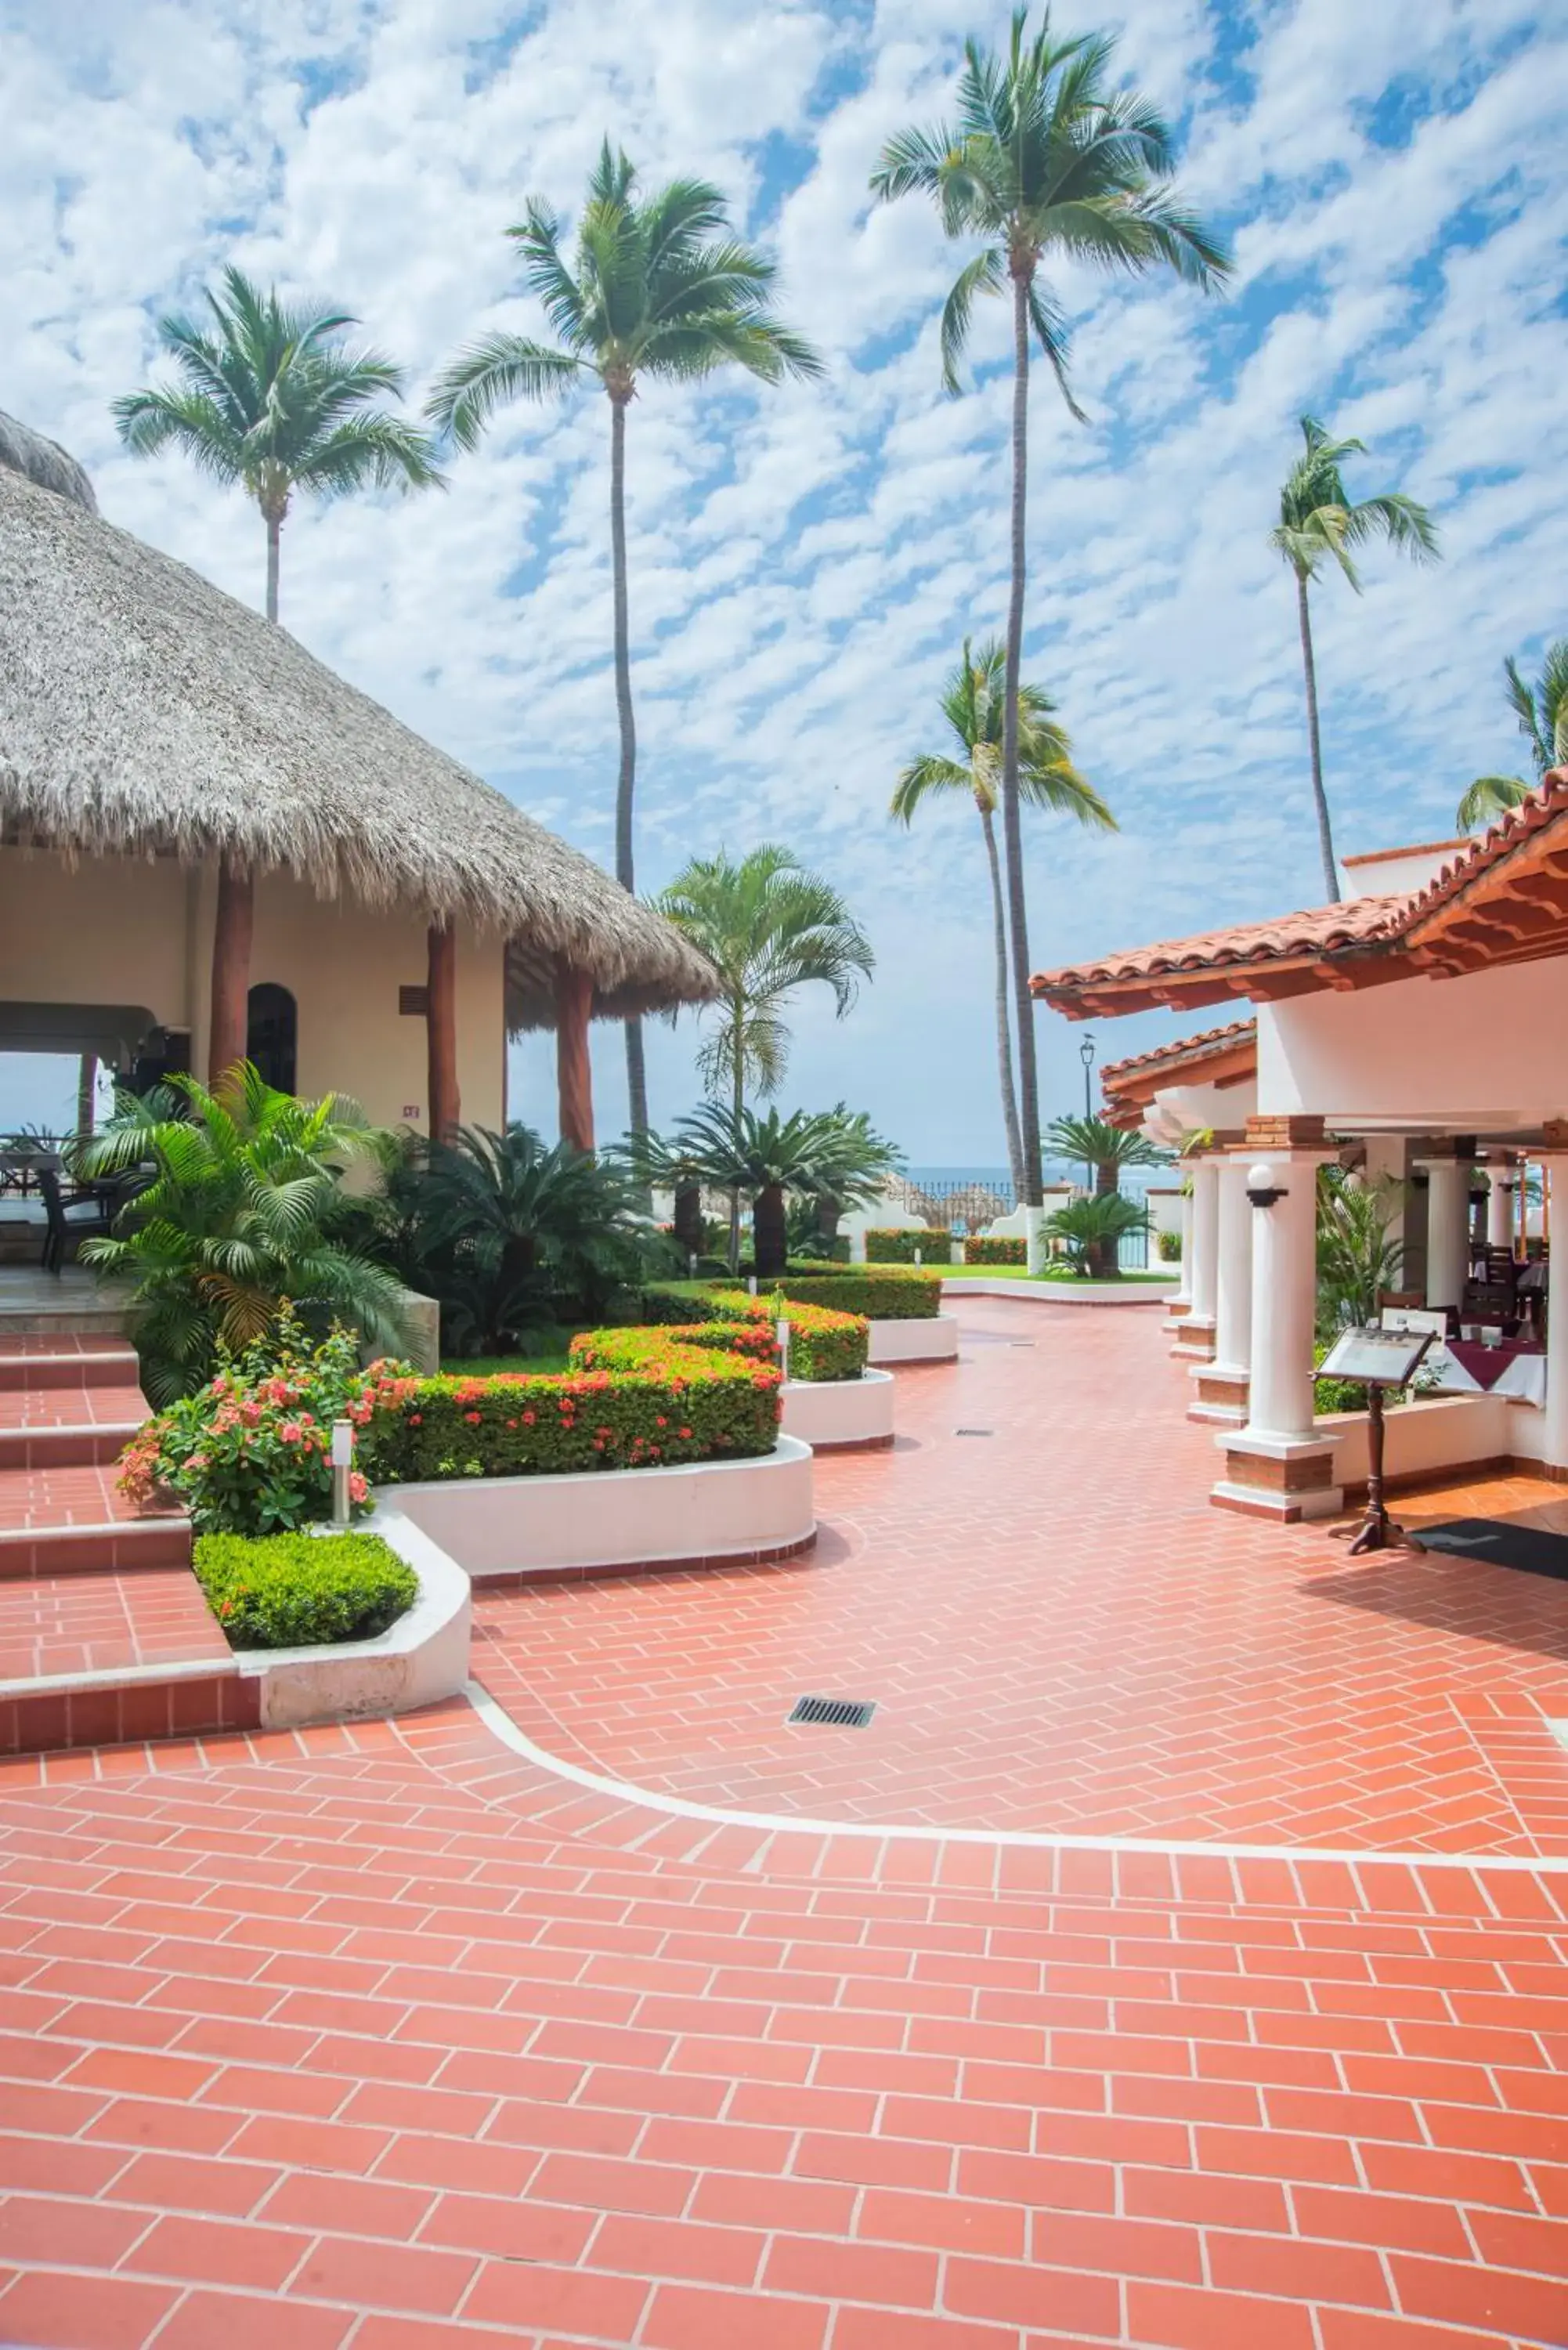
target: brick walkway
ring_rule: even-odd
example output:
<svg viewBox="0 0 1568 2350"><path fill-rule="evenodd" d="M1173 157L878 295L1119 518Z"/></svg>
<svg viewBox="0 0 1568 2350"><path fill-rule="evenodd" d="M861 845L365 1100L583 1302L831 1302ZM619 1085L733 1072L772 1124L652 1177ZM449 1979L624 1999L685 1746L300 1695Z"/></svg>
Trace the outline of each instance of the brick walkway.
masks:
<svg viewBox="0 0 1568 2350"><path fill-rule="evenodd" d="M841 1819L1147 1836L1501 1853L1568 1852L1568 1765L1544 1722L1568 1714L1568 1587L1547 1579L1434 1555L1352 1562L1321 1527L1282 1530L1212 1509L1213 1432L1186 1421L1187 1375L1168 1358L1157 1313L1094 1312L962 1300L961 1367L898 1374L898 1449L818 1461L819 1551L794 1568L493 1594L481 1602L477 1673L540 1748L625 1781L705 1804ZM784 1726L794 1698L813 1691L876 1699L870 1729L848 1735ZM1488 1506L1518 1515L1541 1500L1564 1516L1554 1489L1512 1480ZM1410 1520L1465 1513L1475 1497L1460 1492L1407 1509Z"/></svg>
<svg viewBox="0 0 1568 2350"><path fill-rule="evenodd" d="M692 1686L797 1669L857 1694L882 1608L885 1718L921 1707L940 1806L1026 1810L1016 1773L1076 1757L1073 1805L1113 1815L1116 1776L1151 1803L1170 1767L1234 1821L1251 1769L1257 1843L1299 1843L1314 1674L1328 1774L1353 1753L1367 1789L1382 1721L1387 1785L1407 1772L1425 1704L1440 1690L1490 1788L1474 1861L1252 1857L715 1825L585 1791L511 1752L461 1702L395 1725L82 1753L0 1766L0 2343L68 2350L1502 2350L1568 2341L1568 1872L1529 1864L1530 1820L1568 1773L1532 1744L1564 1681L1551 1648L1563 1590L1468 1566L1433 1599L1351 1607L1319 1594L1354 1573L1315 1536L1282 1537L1200 1511L1201 1440L1149 1412L1079 1538L1069 1494L1102 1465L1085 1392L1158 1336L1139 1316L1075 1316L1063 1434L1019 1411L1009 1438L953 1439L943 1426L1004 1423L1005 1371L1040 1395L1059 1316L986 1306L985 1330L1034 1336L1032 1350L971 1341L969 1367L899 1381L923 1448L825 1471L833 1534L815 1569L774 1571L779 1614L758 1615L763 1575L614 1585L628 1638L614 1656L603 1591L552 1591L521 1614L556 1713L566 1621L597 1639L592 1740L618 1714L630 1752L663 1709L681 1611L705 1599ZM955 1770L929 1709L1011 1640L1038 1684ZM879 1748L875 1726L794 1809L913 1813L912 1738ZM1228 1711L1213 1779L1171 1742L1186 1682L1257 1711L1250 1750ZM1153 1529L1147 1586L1168 1654L1137 1634L1132 1566L1092 1558L1110 1509ZM1428 1790L1340 1840L1461 1839ZM1304 1711L1282 1729L1291 1772L1269 1779L1268 1706L1283 1689ZM950 1543L945 1591L919 1527L939 1503ZM1072 1697L1059 1745L1006 1748ZM523 1659L521 1630L486 1665L494 1685ZM1042 1531L1033 1583L1018 1559L1032 1513ZM1185 1616L1170 1583L1173 1549L1194 1578ZM962 1487L944 1503L931 1475L945 1456ZM1128 1692L1153 1727L1140 1766ZM738 1767L722 1745L707 1766L717 1787Z"/></svg>

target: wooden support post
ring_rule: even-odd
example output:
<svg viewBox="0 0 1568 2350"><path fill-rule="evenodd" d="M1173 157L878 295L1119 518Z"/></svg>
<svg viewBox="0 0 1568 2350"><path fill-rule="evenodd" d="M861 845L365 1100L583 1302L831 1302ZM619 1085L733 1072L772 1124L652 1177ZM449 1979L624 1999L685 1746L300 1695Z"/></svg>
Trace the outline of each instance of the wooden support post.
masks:
<svg viewBox="0 0 1568 2350"><path fill-rule="evenodd" d="M434 1141L449 1141L462 1121L457 1065L456 984L456 931L450 920L429 925L426 1008L428 1078L427 1083L430 1137Z"/></svg>
<svg viewBox="0 0 1568 2350"><path fill-rule="evenodd" d="M250 871L225 855L220 864L212 960L208 1074L208 1086L215 1087L247 1054L250 974L254 925L254 881Z"/></svg>
<svg viewBox="0 0 1568 2350"><path fill-rule="evenodd" d="M594 985L590 975L564 966L558 970L556 983L556 1041L560 1139L586 1152L595 1148L594 1117L588 1031Z"/></svg>

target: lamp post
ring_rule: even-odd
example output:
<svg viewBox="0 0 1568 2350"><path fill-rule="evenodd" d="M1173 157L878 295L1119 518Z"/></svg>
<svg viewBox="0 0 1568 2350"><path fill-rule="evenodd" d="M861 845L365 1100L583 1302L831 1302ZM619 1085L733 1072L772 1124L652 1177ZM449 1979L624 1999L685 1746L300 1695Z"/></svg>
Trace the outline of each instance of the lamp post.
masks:
<svg viewBox="0 0 1568 2350"><path fill-rule="evenodd" d="M1079 1055L1084 1072L1085 1118L1086 1123L1093 1119L1091 1081L1091 1074L1096 1055L1096 1049L1093 1035L1086 1033L1080 1043ZM1086 1188L1092 1195L1095 1186L1095 1169L1092 1159L1085 1159Z"/></svg>

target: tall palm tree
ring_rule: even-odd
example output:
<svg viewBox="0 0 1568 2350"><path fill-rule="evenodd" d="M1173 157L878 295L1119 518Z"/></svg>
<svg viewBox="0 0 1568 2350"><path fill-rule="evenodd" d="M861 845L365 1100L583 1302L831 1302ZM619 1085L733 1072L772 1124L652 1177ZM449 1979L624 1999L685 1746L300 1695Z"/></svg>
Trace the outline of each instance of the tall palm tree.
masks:
<svg viewBox="0 0 1568 2350"><path fill-rule="evenodd" d="M1171 195L1172 137L1161 115L1140 93L1109 85L1116 42L1104 36L1056 37L1047 6L1036 38L1026 42L1027 8L1015 11L1006 58L968 42L953 123L900 132L886 145L870 187L882 202L921 192L933 199L950 237L980 239L981 249L958 276L940 320L944 383L956 393L976 295L1011 293L1012 338L1011 581L1007 622L1002 788L1012 980L1017 1024L1025 1201L1039 1205L1042 1181L1038 1093L1022 841L1018 719L1024 606L1028 398L1031 345L1037 342L1074 416L1083 419L1068 384L1068 328L1061 307L1040 274L1048 255L1138 276L1164 265L1202 287L1220 284L1230 266L1221 247Z"/></svg>
<svg viewBox="0 0 1568 2350"><path fill-rule="evenodd" d="M889 806L892 816L909 827L918 807L932 794L964 792L971 796L981 821L991 882L994 942L997 1052L1007 1147L1015 1195L1022 1196L1023 1163L1011 1041L1010 985L1004 897L994 826L1002 771L1005 651L999 640L988 639L975 652L966 638L961 660L945 685L940 706L962 758L927 753L901 772ZM1023 804L1074 816L1083 825L1116 830L1116 821L1101 797L1073 765L1070 739L1054 716L1056 705L1040 687L1023 683L1018 693L1019 797Z"/></svg>
<svg viewBox="0 0 1568 2350"><path fill-rule="evenodd" d="M267 530L266 616L277 620L280 533L296 493L328 499L369 486L419 488L442 484L431 438L377 402L401 395L404 371L376 351L343 348L342 338L358 321L345 311L287 306L231 265L223 272L223 290L206 296L214 324L209 333L181 315L160 321L159 340L172 358L177 380L172 389L145 388L119 399L113 405L123 442L135 453L148 456L173 445L225 486L240 484L259 506Z"/></svg>
<svg viewBox="0 0 1568 2350"><path fill-rule="evenodd" d="M495 409L505 400L561 396L585 379L596 380L609 401L611 434L610 504L615 680L621 749L616 806L616 871L624 888L634 889L633 818L637 745L631 690L625 504L625 417L642 379L691 383L734 363L766 383L820 375L824 363L808 343L780 322L768 304L777 271L774 263L732 234L722 192L703 180L678 179L642 202L633 164L606 139L590 181L572 265L562 255L565 224L543 200L529 198L523 221L506 231L520 249L524 283L540 302L557 341L553 346L503 331L465 348L437 380L428 411L462 448L473 448ZM631 1130L641 1133L649 1123L641 1023L635 1015L625 1024Z"/></svg>
<svg viewBox="0 0 1568 2350"><path fill-rule="evenodd" d="M1309 589L1325 557L1332 556L1357 594L1361 588L1353 551L1379 538L1417 561L1435 560L1438 552L1437 531L1426 508L1403 493L1385 493L1356 503L1349 497L1341 472L1345 458L1367 452L1359 438L1333 439L1315 418L1301 417L1304 448L1281 490L1280 520L1268 543L1294 573L1305 686L1310 760L1327 900L1337 903L1341 895L1322 764L1316 679L1309 608Z"/></svg>
<svg viewBox="0 0 1568 2350"><path fill-rule="evenodd" d="M1504 660L1508 700L1531 746L1536 784L1554 766L1568 764L1568 639L1555 640L1547 647L1540 677L1533 689L1525 682L1512 656ZM1462 831L1477 830L1521 803L1535 786L1517 776L1487 775L1475 779L1459 802L1457 821Z"/></svg>
<svg viewBox="0 0 1568 2350"><path fill-rule="evenodd" d="M777 1092L788 1063L789 1035L782 1015L788 998L802 986L819 982L832 989L838 1017L844 1017L856 1001L859 980L874 971L874 951L835 889L782 847L766 844L736 861L722 850L712 858L693 858L654 904L710 960L721 976L718 1017L698 1053L698 1070L710 1095L728 1098L734 1116L740 1117L749 1084L764 1098Z"/></svg>

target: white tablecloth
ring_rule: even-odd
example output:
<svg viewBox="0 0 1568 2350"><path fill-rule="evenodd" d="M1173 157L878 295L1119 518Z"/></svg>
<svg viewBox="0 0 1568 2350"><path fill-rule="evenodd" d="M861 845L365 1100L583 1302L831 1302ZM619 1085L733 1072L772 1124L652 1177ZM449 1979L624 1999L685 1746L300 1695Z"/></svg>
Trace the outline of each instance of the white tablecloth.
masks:
<svg viewBox="0 0 1568 2350"><path fill-rule="evenodd" d="M1539 1406L1544 1405L1546 1387L1546 1359L1543 1354L1516 1356L1490 1388L1485 1388L1440 1342L1428 1352L1426 1364L1436 1375L1438 1388L1445 1393L1470 1393L1484 1392Z"/></svg>

